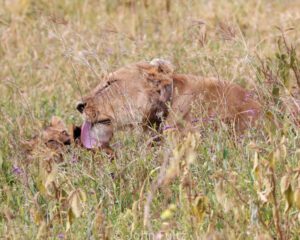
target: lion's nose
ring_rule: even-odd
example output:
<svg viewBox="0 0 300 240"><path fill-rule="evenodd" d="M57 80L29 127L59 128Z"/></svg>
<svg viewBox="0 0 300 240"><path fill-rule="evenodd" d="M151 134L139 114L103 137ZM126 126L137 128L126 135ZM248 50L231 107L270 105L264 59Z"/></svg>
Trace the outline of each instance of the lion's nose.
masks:
<svg viewBox="0 0 300 240"><path fill-rule="evenodd" d="M83 113L83 111L86 105L86 103L81 102L77 104L76 109L81 113Z"/></svg>

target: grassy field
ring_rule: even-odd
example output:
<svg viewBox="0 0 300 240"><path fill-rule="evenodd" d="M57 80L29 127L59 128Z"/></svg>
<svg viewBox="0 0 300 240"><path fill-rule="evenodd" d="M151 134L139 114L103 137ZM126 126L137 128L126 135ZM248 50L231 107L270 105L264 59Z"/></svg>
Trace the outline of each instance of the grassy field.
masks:
<svg viewBox="0 0 300 240"><path fill-rule="evenodd" d="M143 0L84 0L17 0L11 1L1 0L0 5L0 217L0 239L258 239L300 239L300 167L299 114L292 103L300 99L300 2L289 0L259 1L225 0ZM62 163L51 163L50 170L45 163L51 160L52 153L43 150L31 156L26 155L21 143L38 133L48 124L52 115L60 116L69 125L82 123L81 115L75 109L76 101L100 82L102 76L126 64L141 60L150 60L157 57L170 59L176 66L178 72L218 77L237 83L251 90L263 106L265 117L259 124L259 130L251 129L238 138L232 138L223 123L216 131L209 128L181 139L176 132L164 133L164 143L151 148L147 146L149 136L139 129L117 133L112 144L118 157L112 162L100 152L96 154L71 146Z"/></svg>

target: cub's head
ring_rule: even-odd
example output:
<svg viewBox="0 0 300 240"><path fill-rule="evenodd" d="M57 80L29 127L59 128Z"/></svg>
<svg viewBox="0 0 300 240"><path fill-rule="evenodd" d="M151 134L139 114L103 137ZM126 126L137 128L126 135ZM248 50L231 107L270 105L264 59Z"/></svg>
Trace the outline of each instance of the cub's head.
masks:
<svg viewBox="0 0 300 240"><path fill-rule="evenodd" d="M42 146L45 145L49 148L53 150L60 150L63 146L72 144L71 143L71 137L63 121L59 118L55 116L53 116L51 120L50 125L45 128L41 131L41 134L35 136L31 139L27 141L22 141L22 145L26 151L30 152L35 149L38 145Z"/></svg>
<svg viewBox="0 0 300 240"><path fill-rule="evenodd" d="M139 62L119 69L102 79L101 83L79 102L76 107L79 112L82 113L85 121L82 126L81 133L81 141L85 147L90 148L99 147L107 145L113 136L113 129L124 126L129 125L143 124L147 125L155 123L157 127L168 112L167 103L171 100L173 88L173 81L172 76L174 69L173 65L167 61L159 59L155 59L150 62Z"/></svg>
<svg viewBox="0 0 300 240"><path fill-rule="evenodd" d="M65 145L70 145L71 143L71 137L63 121L59 118L55 116L51 118L51 121L50 126L47 127L43 130L42 135L42 140L46 145L48 147L53 149L57 149Z"/></svg>

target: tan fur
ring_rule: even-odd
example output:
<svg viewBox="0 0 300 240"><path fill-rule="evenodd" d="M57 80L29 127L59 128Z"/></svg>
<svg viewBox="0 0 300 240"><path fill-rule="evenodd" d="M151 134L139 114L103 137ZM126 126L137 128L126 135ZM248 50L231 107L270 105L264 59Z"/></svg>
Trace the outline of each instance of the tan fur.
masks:
<svg viewBox="0 0 300 240"><path fill-rule="evenodd" d="M29 141L25 141L23 142L23 146L27 151L31 151L36 148L37 144L43 144L47 146L49 148L53 150L57 150L61 149L64 145L67 145L71 143L71 137L63 121L59 118L55 116L53 116L51 120L50 125L43 129L40 135L37 135L30 140Z"/></svg>
<svg viewBox="0 0 300 240"><path fill-rule="evenodd" d="M155 124L156 126L164 124L189 130L193 129L194 122L204 122L208 118L215 118L234 125L236 131L242 131L253 124L260 114L260 104L254 100L248 91L236 84L211 78L207 78L186 74L180 74L174 73L174 67L168 62L158 59L151 62L139 62L122 68L112 73L94 90L87 96L83 98L84 109L82 109L86 119L91 122L95 122L107 119L111 119L114 130L129 125L141 124L147 126Z"/></svg>
<svg viewBox="0 0 300 240"><path fill-rule="evenodd" d="M253 125L254 121L260 116L260 104L252 98L251 94L237 84L216 80L218 79L198 77L193 75L179 74L174 74L173 76L175 93L172 102L172 110L169 115L167 122L174 124L181 119L185 120L187 125L196 120L196 122L205 122L208 118L213 119L218 119L228 123L233 123L236 130L241 131ZM195 111L191 111L193 107Z"/></svg>

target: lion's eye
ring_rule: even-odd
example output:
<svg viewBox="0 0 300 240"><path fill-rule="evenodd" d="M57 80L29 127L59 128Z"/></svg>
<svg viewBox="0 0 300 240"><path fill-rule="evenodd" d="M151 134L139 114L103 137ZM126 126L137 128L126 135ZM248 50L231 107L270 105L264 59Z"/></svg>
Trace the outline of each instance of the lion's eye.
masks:
<svg viewBox="0 0 300 240"><path fill-rule="evenodd" d="M117 81L117 79L113 79L108 81L107 82L108 87L109 86L113 83Z"/></svg>

